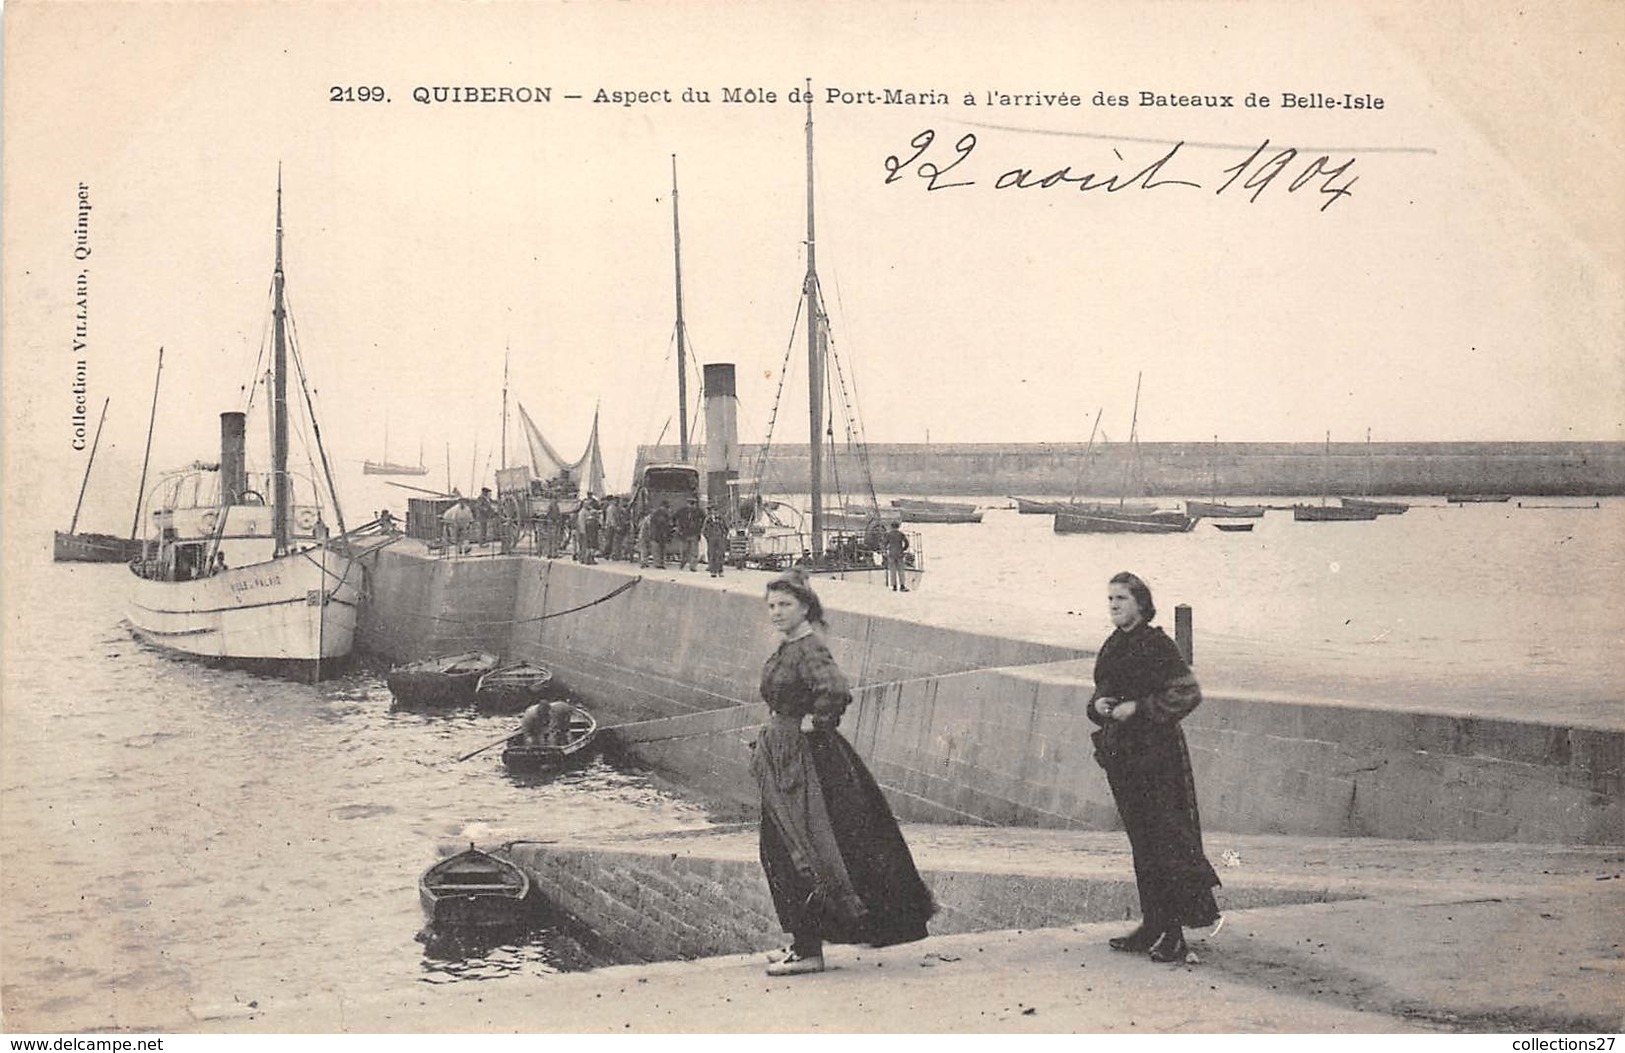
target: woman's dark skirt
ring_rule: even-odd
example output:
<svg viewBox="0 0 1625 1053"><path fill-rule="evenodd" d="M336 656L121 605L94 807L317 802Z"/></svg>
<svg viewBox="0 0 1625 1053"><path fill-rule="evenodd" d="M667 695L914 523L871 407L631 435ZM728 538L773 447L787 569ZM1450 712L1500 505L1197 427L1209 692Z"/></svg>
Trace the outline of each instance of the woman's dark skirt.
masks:
<svg viewBox="0 0 1625 1053"><path fill-rule="evenodd" d="M798 867L765 793L759 854L780 922L786 932L831 942L886 946L919 940L927 936L926 923L936 908L880 788L849 743L837 731L817 729L796 735L804 745L817 778L827 822L851 888L831 890L827 883ZM758 761L769 760L760 747ZM758 779L770 777L759 770Z"/></svg>
<svg viewBox="0 0 1625 1053"><path fill-rule="evenodd" d="M1203 927L1215 923L1219 913L1212 890L1221 883L1204 852L1194 780L1185 739L1177 725L1135 735L1131 749L1117 749L1116 736L1096 731L1097 759L1105 771L1130 843L1143 917L1153 927Z"/></svg>

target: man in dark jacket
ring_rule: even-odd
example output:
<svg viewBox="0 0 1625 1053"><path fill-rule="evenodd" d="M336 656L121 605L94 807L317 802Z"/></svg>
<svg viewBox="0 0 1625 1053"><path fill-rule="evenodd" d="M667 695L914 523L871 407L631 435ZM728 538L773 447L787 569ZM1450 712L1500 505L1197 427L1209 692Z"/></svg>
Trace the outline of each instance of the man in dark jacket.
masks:
<svg viewBox="0 0 1625 1053"><path fill-rule="evenodd" d="M668 500L662 500L659 506L651 514L649 534L651 545L655 555L657 567L661 569L665 567L666 548L672 538L673 523Z"/></svg>
<svg viewBox="0 0 1625 1053"><path fill-rule="evenodd" d="M898 524L894 522L889 525L885 538L885 559L887 583L895 591L908 591L904 574L904 553L910 548L907 536L902 533Z"/></svg>
<svg viewBox="0 0 1625 1053"><path fill-rule="evenodd" d="M698 497L691 496L684 507L678 510L675 517L675 530L681 546L680 565L690 571L697 570L699 543L705 519L705 515L698 502Z"/></svg>

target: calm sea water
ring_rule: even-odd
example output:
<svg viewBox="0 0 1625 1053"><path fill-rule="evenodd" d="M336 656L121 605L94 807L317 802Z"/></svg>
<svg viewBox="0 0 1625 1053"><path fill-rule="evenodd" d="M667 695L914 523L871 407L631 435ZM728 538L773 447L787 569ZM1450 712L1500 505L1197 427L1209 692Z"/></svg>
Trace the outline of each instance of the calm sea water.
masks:
<svg viewBox="0 0 1625 1053"><path fill-rule="evenodd" d="M452 759L501 735L513 718L395 712L380 677L363 671L319 685L293 684L166 658L133 643L121 624L128 572L120 566L53 565L44 546L9 560L0 827L6 850L0 892L5 1026L29 1031L170 1025L331 992L360 996L422 983L511 982L591 962L565 934L552 932L466 960L433 958L413 939L421 924L415 880L442 853L475 843L706 826L706 815L635 774L603 766L529 786L506 777L494 752L460 764ZM1563 697L1618 722L1625 620L1625 500L1594 510L1519 509L1516 505L1426 506L1369 523L1300 524L1272 511L1248 534L1222 534L1207 523L1178 537L1055 536L1049 519L990 509L979 526L922 525L930 595L1077 619L1079 643L1090 647L1107 633L1103 591L1111 573L1130 568L1150 581L1165 612L1184 602L1196 611L1198 654L1256 659L1287 668L1453 681L1466 675Z"/></svg>
<svg viewBox="0 0 1625 1053"><path fill-rule="evenodd" d="M486 848L511 840L707 826L704 811L656 788L646 777L602 764L530 785L506 776L496 750L457 764L454 758L501 736L514 717L392 711L390 694L377 673L359 672L317 685L291 683L164 657L133 642L120 623L129 572L122 566L51 565L47 550L41 563L18 566L10 586L30 607L8 612L0 814L5 859L0 881L0 930L5 1026L14 1032L171 1025L331 991L356 996L423 983L508 982L594 963L567 933L544 929L528 941L466 956L435 957L413 938L423 925L415 881L434 860L473 841Z"/></svg>

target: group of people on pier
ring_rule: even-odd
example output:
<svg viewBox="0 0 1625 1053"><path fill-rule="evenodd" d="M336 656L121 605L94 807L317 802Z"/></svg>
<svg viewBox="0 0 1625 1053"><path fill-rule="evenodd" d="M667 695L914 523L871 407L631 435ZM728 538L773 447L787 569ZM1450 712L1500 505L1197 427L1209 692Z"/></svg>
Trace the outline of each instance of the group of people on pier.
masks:
<svg viewBox="0 0 1625 1053"><path fill-rule="evenodd" d="M791 568L766 586L767 616L781 640L761 671L760 694L770 713L754 745L751 767L761 796L760 857L781 927L791 936L789 946L769 954L768 975L785 976L823 972L825 943L898 944L923 939L937 904L920 876L891 809L871 773L838 729L853 695L823 636L828 627L821 602L802 568ZM1173 640L1151 623L1157 613L1148 585L1126 571L1109 579L1106 604L1114 629L1098 653L1086 716L1099 727L1092 737L1130 843L1143 920L1133 932L1108 940L1113 950L1147 955L1153 962L1185 962L1190 955L1184 929L1211 926L1221 919L1213 892L1220 882L1203 849L1191 762L1179 722L1201 702L1200 688Z"/></svg>

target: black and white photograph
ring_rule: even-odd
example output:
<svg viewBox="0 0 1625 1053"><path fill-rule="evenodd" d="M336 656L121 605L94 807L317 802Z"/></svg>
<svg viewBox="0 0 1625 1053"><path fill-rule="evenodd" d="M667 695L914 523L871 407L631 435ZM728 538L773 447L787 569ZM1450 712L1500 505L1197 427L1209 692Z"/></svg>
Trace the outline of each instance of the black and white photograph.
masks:
<svg viewBox="0 0 1625 1053"><path fill-rule="evenodd" d="M1500 1035L1516 1049L1608 1050L1625 1023L1625 5L1611 1L804 0L463 2L16 0L5 4L0 749L0 1028L15 1036L716 1035Z"/></svg>

